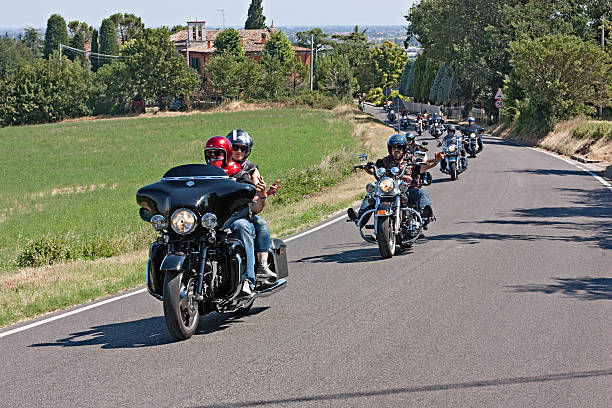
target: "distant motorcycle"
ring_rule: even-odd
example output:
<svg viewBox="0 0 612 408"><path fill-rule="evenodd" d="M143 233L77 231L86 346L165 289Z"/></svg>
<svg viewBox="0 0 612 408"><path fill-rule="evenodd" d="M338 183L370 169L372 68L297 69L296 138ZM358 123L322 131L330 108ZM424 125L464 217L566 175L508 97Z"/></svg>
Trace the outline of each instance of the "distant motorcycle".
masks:
<svg viewBox="0 0 612 408"><path fill-rule="evenodd" d="M471 158L475 158L477 154L483 149L482 137L481 135L482 129L466 128L460 128L460 130L463 135L465 149L469 154Z"/></svg>
<svg viewBox="0 0 612 408"><path fill-rule="evenodd" d="M367 242L377 244L382 258L391 258L395 253L397 244L403 248L411 247L421 233L423 226L423 221L415 205L408 205L408 195L409 184L400 179L411 165L417 165L421 162L406 163L403 168L393 167L389 172L384 168L377 168L373 162L367 162L367 155L363 154L359 157L366 163L354 167L363 169L370 168L375 170L376 183L368 183L366 187L367 194L366 198L373 208L365 211L357 222L361 237ZM374 235L368 234L363 230L374 230ZM369 223L373 215L373 224Z"/></svg>
<svg viewBox="0 0 612 408"><path fill-rule="evenodd" d="M397 119L397 117L394 111L395 110L390 110L388 114L387 115L387 122L390 123L394 123Z"/></svg>
<svg viewBox="0 0 612 408"><path fill-rule="evenodd" d="M424 130L424 126L425 126L423 118L417 118L415 122L415 129L418 135L421 136Z"/></svg>
<svg viewBox="0 0 612 408"><path fill-rule="evenodd" d="M437 139L441 137L444 132L445 129L442 123L438 122L434 122L432 125L431 131L430 132L433 137Z"/></svg>
<svg viewBox="0 0 612 408"><path fill-rule="evenodd" d="M456 180L460 174L467 170L467 157L463 148L462 136L455 134L451 135L447 134L442 141L443 151L445 157L440 163L440 171L450 175L451 180Z"/></svg>
<svg viewBox="0 0 612 408"><path fill-rule="evenodd" d="M409 120L407 116L402 116L400 120L400 129L404 130L408 129L409 125Z"/></svg>

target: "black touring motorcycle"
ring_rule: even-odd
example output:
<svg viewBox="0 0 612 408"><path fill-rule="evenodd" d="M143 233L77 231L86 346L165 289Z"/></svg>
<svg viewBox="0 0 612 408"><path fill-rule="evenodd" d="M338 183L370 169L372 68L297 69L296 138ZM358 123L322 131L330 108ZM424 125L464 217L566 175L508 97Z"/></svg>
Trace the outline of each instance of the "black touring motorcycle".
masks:
<svg viewBox="0 0 612 408"><path fill-rule="evenodd" d="M223 225L233 213L247 207L255 195L255 186L238 182L228 177L224 171L217 167L199 164L189 164L170 169L159 182L140 188L137 195L141 218L150 223L160 236L151 245L146 268L146 282L149 293L163 302L164 315L170 334L178 340L183 340L192 336L197 329L200 316L212 312L245 314L252 306L255 298L270 295L285 287L288 270L285 243L279 239L272 239L269 257L270 268L278 274L277 281L262 287L258 286L250 296L241 295L242 282L246 274L246 253L243 244Z"/></svg>

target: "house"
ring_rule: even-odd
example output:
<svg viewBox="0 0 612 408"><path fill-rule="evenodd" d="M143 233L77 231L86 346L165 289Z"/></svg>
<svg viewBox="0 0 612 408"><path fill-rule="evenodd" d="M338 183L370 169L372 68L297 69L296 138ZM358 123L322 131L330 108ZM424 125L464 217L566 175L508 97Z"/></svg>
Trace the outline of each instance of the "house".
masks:
<svg viewBox="0 0 612 408"><path fill-rule="evenodd" d="M206 29L205 21L187 21L188 29L177 32L170 37L181 54L187 58L189 66L196 69L203 78L204 76L203 67L215 52L214 42L216 37L222 30L210 30ZM272 32L277 31L273 26L265 29L237 30L242 41L244 51L247 57L255 60L259 60L264 46ZM293 46L296 56L306 65L310 65L310 49L296 46Z"/></svg>

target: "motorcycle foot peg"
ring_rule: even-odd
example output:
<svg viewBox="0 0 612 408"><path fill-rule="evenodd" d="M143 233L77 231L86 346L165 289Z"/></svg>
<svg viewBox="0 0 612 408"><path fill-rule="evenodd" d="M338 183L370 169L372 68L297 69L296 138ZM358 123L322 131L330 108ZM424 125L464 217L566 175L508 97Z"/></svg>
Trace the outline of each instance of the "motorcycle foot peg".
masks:
<svg viewBox="0 0 612 408"><path fill-rule="evenodd" d="M364 228L367 229L372 230L374 229L374 225L372 224L367 224L369 225L365 225Z"/></svg>

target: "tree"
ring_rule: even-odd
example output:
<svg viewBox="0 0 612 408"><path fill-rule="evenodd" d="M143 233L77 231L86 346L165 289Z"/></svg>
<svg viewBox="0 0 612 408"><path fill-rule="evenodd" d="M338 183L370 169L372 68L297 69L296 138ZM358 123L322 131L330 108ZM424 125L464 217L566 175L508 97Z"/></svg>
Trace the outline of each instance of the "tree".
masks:
<svg viewBox="0 0 612 408"><path fill-rule="evenodd" d="M87 42L89 42L93 28L88 26L86 23L77 21L69 21L68 26L70 33L70 46L80 50L84 50ZM84 54L80 54L76 52L72 52L68 54L69 58L73 61L78 61L82 63L86 63L86 58Z"/></svg>
<svg viewBox="0 0 612 408"><path fill-rule="evenodd" d="M228 51L223 52L225 53L214 55L204 68L207 74L209 84L215 89L219 90L225 98L232 100L238 99L242 96L246 98L255 96L259 91L260 78L262 74L261 69L255 61L248 59L241 58Z"/></svg>
<svg viewBox="0 0 612 408"><path fill-rule="evenodd" d="M41 56L43 47L43 42L41 38L41 33L36 29L32 27L26 26L24 34L23 41L29 48L31 48L36 56Z"/></svg>
<svg viewBox="0 0 612 408"><path fill-rule="evenodd" d="M245 56L245 54L240 36L237 30L233 28L228 28L217 35L214 42L214 46L216 49L215 54L222 54L228 52L237 57L241 58Z"/></svg>
<svg viewBox="0 0 612 408"><path fill-rule="evenodd" d="M511 61L516 71L517 83L524 93L526 104L538 111L545 113L551 119L545 122L552 126L556 121L583 114L593 114L596 110L595 106L612 106L612 59L594 43L582 41L579 37L559 34L546 36L532 40L526 39L510 43Z"/></svg>
<svg viewBox="0 0 612 408"><path fill-rule="evenodd" d="M132 39L140 32L144 29L144 24L141 19L133 14L126 13L122 15L121 13L115 13L109 17L115 26L117 33L117 37L121 39L121 43L124 44Z"/></svg>
<svg viewBox="0 0 612 408"><path fill-rule="evenodd" d="M396 44L386 40L380 47L371 48L372 59L376 62L377 67L383 78L383 82L385 86L390 86L396 83L399 83L401 75L406 64L407 56L403 49Z"/></svg>
<svg viewBox="0 0 612 408"><path fill-rule="evenodd" d="M317 89L331 94L341 99L348 99L353 95L354 89L357 84L353 75L353 71L346 56L331 53L321 60L317 68L315 75L315 82Z"/></svg>
<svg viewBox="0 0 612 408"><path fill-rule="evenodd" d="M111 55L119 55L119 46L117 42L117 35L115 25L111 19L103 19L99 34L99 46L100 54ZM103 59L99 62L98 66L104 65L108 60Z"/></svg>
<svg viewBox="0 0 612 408"><path fill-rule="evenodd" d="M283 64L288 61L292 59L295 55L293 48L288 38L283 32L279 31L275 31L271 33L271 34L265 45L264 45L262 53L279 59L280 63Z"/></svg>
<svg viewBox="0 0 612 408"><path fill-rule="evenodd" d="M407 59L400 81L399 86L399 93L404 96L410 96L411 92L413 76L410 74L413 72L414 60Z"/></svg>
<svg viewBox="0 0 612 408"><path fill-rule="evenodd" d="M333 38L337 41L332 43L333 52L339 55L343 55L348 58L349 63L353 70L359 92L365 92L369 89L375 87L382 87L384 79L381 72L373 58L370 50L371 46L365 34L366 30L360 31L358 26L355 26L354 31L347 35L334 35Z"/></svg>
<svg viewBox="0 0 612 408"><path fill-rule="evenodd" d="M33 50L28 45L24 40L16 40L6 37L0 37L0 79L4 78L8 73L16 70L22 66L31 63L36 60L37 56Z"/></svg>
<svg viewBox="0 0 612 408"><path fill-rule="evenodd" d="M312 64L316 68L316 61L318 57L318 53L329 47L332 43L329 39L327 34L325 34L318 26L316 28L306 31L296 33L296 45L302 47L307 48L311 48L311 44L314 52Z"/></svg>
<svg viewBox="0 0 612 408"><path fill-rule="evenodd" d="M245 23L245 29L266 29L265 20L265 16L263 15L263 11L262 0L252 0L249 7L247 19Z"/></svg>
<svg viewBox="0 0 612 408"><path fill-rule="evenodd" d="M184 25L175 25L170 29L170 33L171 35L181 31L187 30L188 27Z"/></svg>
<svg viewBox="0 0 612 408"><path fill-rule="evenodd" d="M308 66L304 64L300 58L295 56L286 62L286 70L288 74L291 87L294 95L297 95L297 92L308 76Z"/></svg>
<svg viewBox="0 0 612 408"><path fill-rule="evenodd" d="M58 50L50 59L38 59L22 66L0 81L0 125L5 126L10 125L44 123L91 114L89 103L92 85L90 72L79 64L71 62L65 56L60 59Z"/></svg>
<svg viewBox="0 0 612 408"><path fill-rule="evenodd" d="M92 30L91 43L91 53L94 54L100 53L99 52L98 33L99 32L95 29ZM96 55L91 55L90 58L91 63L93 72L97 70L99 65L99 59Z"/></svg>
<svg viewBox="0 0 612 408"><path fill-rule="evenodd" d="M62 44L68 45L68 34L64 18L57 14L54 14L49 17L45 34L45 42L43 52L44 58L48 58L54 51L59 50L59 45Z"/></svg>
<svg viewBox="0 0 612 408"><path fill-rule="evenodd" d="M170 34L166 27L156 29L145 29L134 39L125 45L121 54L125 59L128 83L133 87L134 91L139 93L145 97L158 101L162 109L167 107L175 97L192 93L200 86L200 79L195 70L187 67L182 56L177 53L174 45L170 40Z"/></svg>

